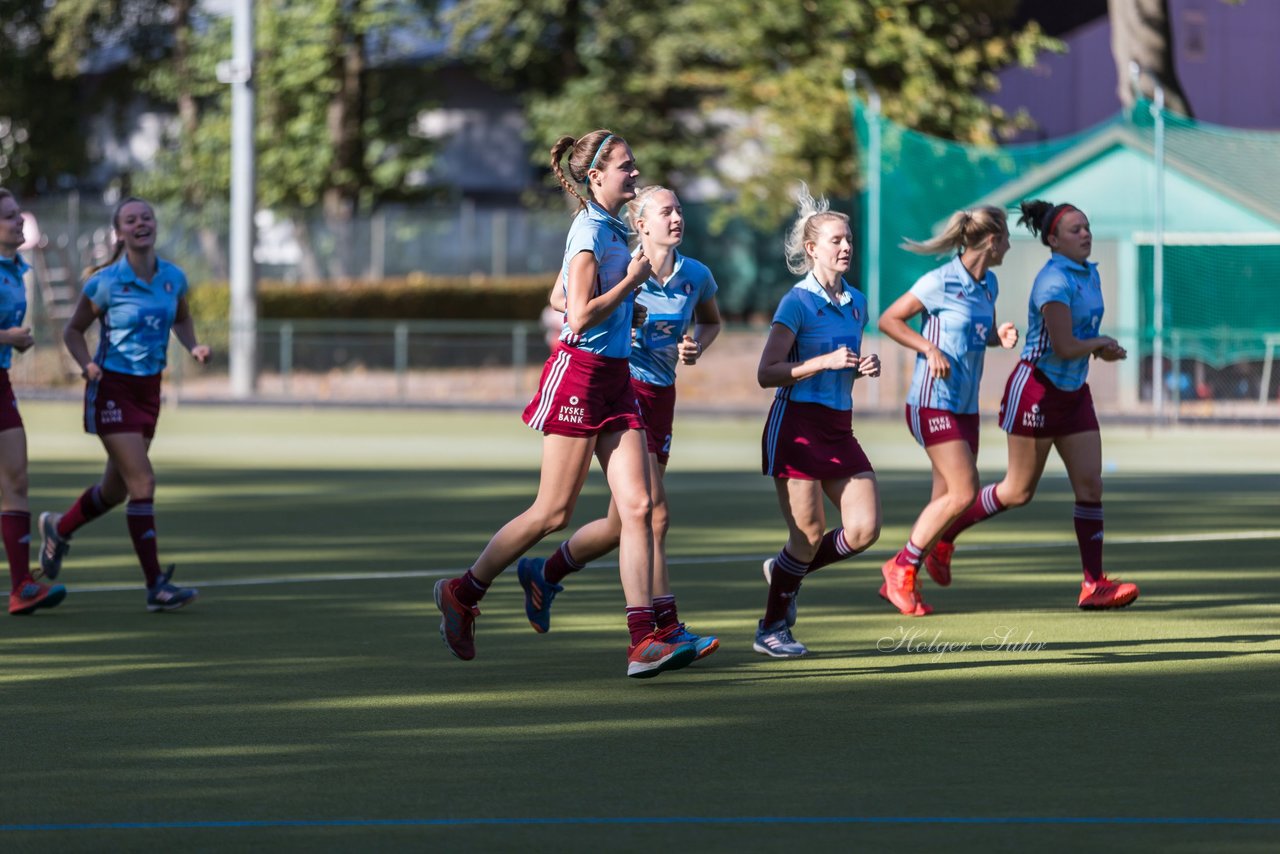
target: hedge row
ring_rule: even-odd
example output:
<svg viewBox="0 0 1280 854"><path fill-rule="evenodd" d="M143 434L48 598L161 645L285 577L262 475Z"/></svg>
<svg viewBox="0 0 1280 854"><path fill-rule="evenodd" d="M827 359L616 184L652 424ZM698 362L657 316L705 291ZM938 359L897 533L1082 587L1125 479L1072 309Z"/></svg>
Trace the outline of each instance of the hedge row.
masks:
<svg viewBox="0 0 1280 854"><path fill-rule="evenodd" d="M464 319L468 320L511 319L536 320L545 305L555 274L488 279L408 277L369 282L311 284L293 284L271 281L258 282L258 315L264 319ZM229 317L229 290L226 283L214 282L192 286L188 300L194 316L202 322L226 321Z"/></svg>

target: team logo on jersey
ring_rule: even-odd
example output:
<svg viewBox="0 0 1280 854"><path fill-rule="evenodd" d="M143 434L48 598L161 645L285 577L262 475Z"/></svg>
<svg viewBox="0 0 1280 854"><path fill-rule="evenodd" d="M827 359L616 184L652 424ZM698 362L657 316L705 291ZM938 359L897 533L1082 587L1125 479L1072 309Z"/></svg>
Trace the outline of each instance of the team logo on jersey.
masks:
<svg viewBox="0 0 1280 854"><path fill-rule="evenodd" d="M692 285L687 282L683 286L683 291L686 296L690 295L692 291Z"/></svg>
<svg viewBox="0 0 1280 854"><path fill-rule="evenodd" d="M173 293L173 287L171 283L167 282L164 285L164 290L168 293Z"/></svg>
<svg viewBox="0 0 1280 854"><path fill-rule="evenodd" d="M561 422L575 424L583 424L585 417L585 408L579 406L580 398L573 394L569 399L569 405L560 407L556 419Z"/></svg>

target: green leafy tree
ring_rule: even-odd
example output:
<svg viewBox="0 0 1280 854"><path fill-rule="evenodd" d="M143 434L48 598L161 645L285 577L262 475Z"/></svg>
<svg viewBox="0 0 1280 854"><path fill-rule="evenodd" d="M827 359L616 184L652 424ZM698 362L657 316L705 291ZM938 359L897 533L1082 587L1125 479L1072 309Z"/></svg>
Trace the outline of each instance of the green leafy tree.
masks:
<svg viewBox="0 0 1280 854"><path fill-rule="evenodd" d="M455 52L485 70L493 80L527 84L527 112L536 160L558 134L607 126L626 135L633 144L646 181L665 181L680 186L696 178L715 177L728 192L732 210L763 223L777 222L790 208L795 181L804 179L817 193L848 197L855 183L850 114L841 78L844 68L863 68L880 88L886 115L919 130L972 142L993 142L1028 121L983 101L982 94L997 87L997 71L1012 64L1031 65L1041 50L1061 48L1034 24L1015 31L1008 24L1017 0L952 0L931 4L916 0L807 0L761 3L750 0L699 0L634 4L611 0L463 0L445 15Z"/></svg>

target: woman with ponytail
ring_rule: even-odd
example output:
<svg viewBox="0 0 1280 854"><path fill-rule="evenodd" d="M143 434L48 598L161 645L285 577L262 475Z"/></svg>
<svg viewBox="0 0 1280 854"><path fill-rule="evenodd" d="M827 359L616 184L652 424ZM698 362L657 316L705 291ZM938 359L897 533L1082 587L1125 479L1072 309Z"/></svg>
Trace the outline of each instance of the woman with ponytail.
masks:
<svg viewBox="0 0 1280 854"><path fill-rule="evenodd" d="M27 307L24 275L30 268L19 252L25 241L23 211L10 190L0 188L0 527L11 578L9 614L26 615L39 609L56 607L67 594L64 585L42 583L30 572L30 546L31 520L28 501L28 461L25 429L11 385L8 371L15 351L25 352L35 344L30 328L22 325Z"/></svg>
<svg viewBox="0 0 1280 854"><path fill-rule="evenodd" d="M561 271L567 316L558 344L545 365L537 393L522 415L527 426L544 433L540 488L532 506L500 529L464 576L438 581L433 593L442 616L440 632L447 649L460 660L475 658L474 632L479 602L497 576L550 533L566 528L594 457L600 460L619 516L619 564L631 640L627 655L627 676L645 678L689 664L697 654L694 643L657 630L653 602L654 545L651 526L654 486L651 479L643 421L630 380L633 308L637 292L649 278L651 265L643 250L631 255L627 227L618 217L624 205L635 197L638 172L627 141L606 130L596 130L578 139L563 136L551 149L551 167L568 195L577 202L578 212L569 232Z"/></svg>
<svg viewBox="0 0 1280 854"><path fill-rule="evenodd" d="M1027 504L1033 497L1051 449L1056 449L1064 464L1075 495L1074 523L1084 576L1077 605L1082 609L1107 609L1127 606L1139 596L1138 586L1109 579L1103 572L1102 458L1099 427L1087 379L1090 356L1109 362L1125 359L1128 353L1114 338L1099 334L1104 308L1097 265L1088 261L1093 243L1088 217L1073 205L1034 200L1022 202L1020 222L1052 252L1031 290L1026 341L1019 363L1008 380L1000 409L1000 425L1008 435L1008 470L1003 480L980 489L978 499L946 530L929 561L930 575L935 575L934 562L949 575L953 543L962 531L1007 509Z"/></svg>
<svg viewBox="0 0 1280 854"><path fill-rule="evenodd" d="M718 638L693 634L679 621L676 598L671 589L665 555L668 509L663 482L671 451L676 395L677 365L693 366L719 334L721 322L715 295L719 287L707 266L676 251L683 238L684 219L680 202L673 191L653 184L640 190L627 207L627 219L638 240L637 249L650 259L652 273L636 295L636 322L630 359L631 383L644 418L653 500L654 561L653 598L657 628L694 643L700 660L718 649ZM518 562L518 576L525 593L526 614L536 632L549 632L551 603L562 588L565 577L618 548L620 525L616 505L611 501L607 516L581 527L546 559L524 558ZM551 296L552 309L564 310L564 287L559 281Z"/></svg>
<svg viewBox="0 0 1280 854"><path fill-rule="evenodd" d="M56 579L74 531L125 501L129 534L146 581L148 612L172 611L194 602L199 591L172 584L174 568L160 569L154 511L155 474L148 454L159 417L161 376L166 364L170 333L202 365L210 358L210 347L199 344L186 296L188 284L183 270L156 255L157 220L150 204L138 198L126 198L116 207L112 221L116 242L113 253L105 263L88 270L83 292L63 332L64 343L86 379L84 422L86 432L98 435L109 457L101 480L83 493L64 513L42 513L38 524L42 536L41 563L45 576ZM90 353L85 333L95 321L100 325L97 352Z"/></svg>
<svg viewBox="0 0 1280 854"><path fill-rule="evenodd" d="M1019 337L1013 323L996 324L997 279L992 269L999 266L1010 246L1006 212L999 208L988 206L954 213L939 236L925 242L906 241L904 248L921 255L953 254L952 260L923 276L883 313L878 329L900 344L918 353L906 405L906 424L931 460L933 489L930 502L919 515L903 548L882 567L885 584L881 594L905 615L922 616L933 611L920 596L917 575L921 563L941 534L974 502L979 482L976 460L979 440L978 397L987 346L1014 347ZM950 582L949 563L930 561L925 563L936 583L946 587ZM920 333L910 328L907 321L924 314ZM950 546L943 544L937 549L944 554Z"/></svg>
<svg viewBox="0 0 1280 854"><path fill-rule="evenodd" d="M784 244L789 271L805 276L783 297L776 311L758 368L759 385L777 390L763 433L763 473L772 478L789 535L786 545L763 566L769 589L764 616L758 623L753 649L762 654L782 658L802 657L809 650L790 633L796 621L796 596L802 580L817 569L860 553L879 537L881 517L877 481L872 466L852 432L852 388L856 377L879 377L879 356L861 353L863 332L867 321L867 298L845 281L853 250L848 216L828 210L826 200L815 200L802 186L797 219ZM824 494L839 509L841 525L825 533Z"/></svg>

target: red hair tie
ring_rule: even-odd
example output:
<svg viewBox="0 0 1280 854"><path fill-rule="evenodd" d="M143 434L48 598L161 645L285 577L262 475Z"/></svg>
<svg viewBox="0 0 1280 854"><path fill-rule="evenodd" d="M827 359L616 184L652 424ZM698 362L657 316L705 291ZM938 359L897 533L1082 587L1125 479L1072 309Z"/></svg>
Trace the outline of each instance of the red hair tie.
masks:
<svg viewBox="0 0 1280 854"><path fill-rule="evenodd" d="M1054 215L1045 234L1046 238L1053 234L1057 223L1065 213L1072 210L1076 210L1073 205L1066 204Z"/></svg>

